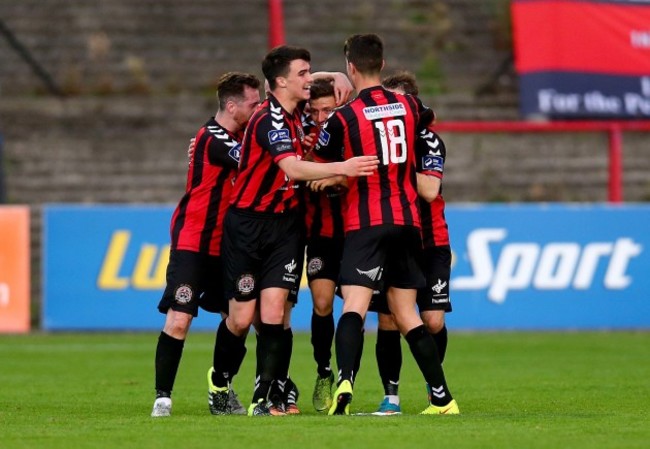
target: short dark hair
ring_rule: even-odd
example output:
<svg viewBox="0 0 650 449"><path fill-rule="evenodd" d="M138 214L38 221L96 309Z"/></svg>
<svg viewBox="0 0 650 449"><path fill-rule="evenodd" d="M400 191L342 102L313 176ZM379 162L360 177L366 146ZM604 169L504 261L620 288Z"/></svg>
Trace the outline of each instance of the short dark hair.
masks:
<svg viewBox="0 0 650 449"><path fill-rule="evenodd" d="M382 80L382 84L385 88L390 89L401 89L404 93L412 95L418 95L419 91L417 84L416 78L414 74L408 71L401 71L386 77Z"/></svg>
<svg viewBox="0 0 650 449"><path fill-rule="evenodd" d="M330 96L334 97L335 93L333 84L334 82L333 78L321 78L314 80L310 88L310 100L313 100L321 98Z"/></svg>
<svg viewBox="0 0 650 449"><path fill-rule="evenodd" d="M344 53L348 62L353 63L357 70L363 74L375 74L381 71L383 63L383 43L380 37L375 34L356 34L351 36L345 41L344 48Z"/></svg>
<svg viewBox="0 0 650 449"><path fill-rule="evenodd" d="M262 71L269 84L270 91L276 89L276 78L279 76L287 76L289 72L289 68L292 61L297 60L311 61L311 57L309 51L303 48L283 45L272 49L266 56L262 63Z"/></svg>
<svg viewBox="0 0 650 449"><path fill-rule="evenodd" d="M260 80L255 76L251 74L239 72L229 72L222 75L219 79L217 85L217 95L220 109L225 109L226 103L233 99L242 99L244 96L245 87L249 87L255 89L259 89L260 85Z"/></svg>

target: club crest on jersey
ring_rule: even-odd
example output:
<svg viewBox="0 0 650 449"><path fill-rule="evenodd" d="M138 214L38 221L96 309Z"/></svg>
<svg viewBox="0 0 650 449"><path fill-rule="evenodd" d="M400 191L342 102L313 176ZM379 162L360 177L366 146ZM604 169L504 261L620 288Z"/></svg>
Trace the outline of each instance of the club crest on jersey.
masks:
<svg viewBox="0 0 650 449"><path fill-rule="evenodd" d="M272 144L283 143L287 143L291 144L292 140L289 130L285 128L282 129L272 130L268 132L269 143Z"/></svg>
<svg viewBox="0 0 650 449"><path fill-rule="evenodd" d="M443 172L443 159L441 156L431 155L426 155L422 157L422 166L423 170L432 171Z"/></svg>
<svg viewBox="0 0 650 449"><path fill-rule="evenodd" d="M237 144L231 148L228 153L229 157L238 162L239 162L241 153L241 144Z"/></svg>
<svg viewBox="0 0 650 449"><path fill-rule="evenodd" d="M186 284L182 284L177 287L174 294L174 298L177 303L183 305L188 304L191 300L193 296L193 292L191 286Z"/></svg>
<svg viewBox="0 0 650 449"><path fill-rule="evenodd" d="M322 270L324 264L322 259L318 257L317 257L310 259L307 266L307 273L311 276L315 275L316 274Z"/></svg>
<svg viewBox="0 0 650 449"><path fill-rule="evenodd" d="M322 129L319 134L318 140L318 144L322 146L326 146L329 142L330 138L330 134L326 131Z"/></svg>
<svg viewBox="0 0 650 449"><path fill-rule="evenodd" d="M402 116L406 115L406 110L404 104L400 103L391 103L391 104L372 106L365 107L363 111L365 118L369 120L374 120L378 119L391 117Z"/></svg>
<svg viewBox="0 0 650 449"><path fill-rule="evenodd" d="M244 295L249 294L254 291L255 285L255 280L253 274L244 274L239 277L236 284L237 290L239 293Z"/></svg>

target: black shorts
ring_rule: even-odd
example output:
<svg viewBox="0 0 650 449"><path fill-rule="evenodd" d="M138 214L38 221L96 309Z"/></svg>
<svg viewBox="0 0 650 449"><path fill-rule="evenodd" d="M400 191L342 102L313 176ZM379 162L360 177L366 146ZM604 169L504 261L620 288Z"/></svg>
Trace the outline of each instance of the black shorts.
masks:
<svg viewBox="0 0 650 449"><path fill-rule="evenodd" d="M422 245L420 231L417 227L397 225L383 224L348 232L345 238L340 275L340 284L365 286L374 290L391 287L407 289L416 289L424 287L425 281L420 269L419 261L421 257Z"/></svg>
<svg viewBox="0 0 650 449"><path fill-rule="evenodd" d="M446 312L451 312L452 310L449 293L449 287L451 263L451 251L449 246L441 246L423 249L422 266L422 270L426 279L426 286L418 290L417 299L417 303L420 313L425 311L442 310ZM368 311L386 314L390 314L385 291L374 292Z"/></svg>
<svg viewBox="0 0 650 449"><path fill-rule="evenodd" d="M307 278L309 282L316 279L327 279L336 282L338 281L343 250L343 238L319 237L309 238L307 245L306 252L307 262L306 266L307 274Z"/></svg>
<svg viewBox="0 0 650 449"><path fill-rule="evenodd" d="M426 279L426 287L422 289L418 290L417 302L420 312L432 310L443 310L446 312L451 312L452 308L450 300L449 290L451 263L451 251L450 246L445 246L432 247L423 249L422 266L422 270Z"/></svg>
<svg viewBox="0 0 650 449"><path fill-rule="evenodd" d="M278 287L290 290L298 289L304 256L304 249L301 224L298 214L289 212L282 214L269 214L252 212L230 207L224 219L224 234L222 240L222 258L224 262L224 287L227 297L242 301L247 301L259 298L259 292L265 288Z"/></svg>
<svg viewBox="0 0 650 449"><path fill-rule="evenodd" d="M182 250L171 250L166 273L166 287L158 306L160 312L166 314L169 309L190 314L196 318L199 306L210 313L228 312L228 305L224 298L222 257Z"/></svg>

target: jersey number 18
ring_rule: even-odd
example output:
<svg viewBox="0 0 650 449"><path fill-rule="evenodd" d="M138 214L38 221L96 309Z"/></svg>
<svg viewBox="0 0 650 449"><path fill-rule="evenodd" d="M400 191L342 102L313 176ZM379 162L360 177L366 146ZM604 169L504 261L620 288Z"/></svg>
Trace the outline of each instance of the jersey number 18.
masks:
<svg viewBox="0 0 650 449"><path fill-rule="evenodd" d="M404 128L404 124L401 120L392 119L385 123L380 121L374 123L375 127L378 129L382 148L382 163L387 166L390 163L396 164L405 162L407 158L407 149Z"/></svg>

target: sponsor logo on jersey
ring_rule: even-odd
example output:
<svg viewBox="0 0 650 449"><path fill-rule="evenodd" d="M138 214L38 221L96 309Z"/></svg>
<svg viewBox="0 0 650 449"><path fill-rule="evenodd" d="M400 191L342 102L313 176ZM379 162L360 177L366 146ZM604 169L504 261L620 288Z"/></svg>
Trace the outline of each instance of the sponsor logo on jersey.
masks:
<svg viewBox="0 0 650 449"><path fill-rule="evenodd" d="M291 144L292 141L290 133L288 129L283 128L283 129L272 130L268 132L269 144L287 143Z"/></svg>
<svg viewBox="0 0 650 449"><path fill-rule="evenodd" d="M365 118L369 120L374 120L378 119L391 117L402 116L406 115L406 110L405 106L401 103L393 103L389 104L365 107L363 111Z"/></svg>
<svg viewBox="0 0 650 449"><path fill-rule="evenodd" d="M422 166L423 170L432 171L443 172L443 159L441 156L437 156L428 154L422 157Z"/></svg>
<svg viewBox="0 0 650 449"><path fill-rule="evenodd" d="M326 146L329 142L330 138L330 134L326 131L323 129L319 132L318 143L321 146Z"/></svg>
<svg viewBox="0 0 650 449"><path fill-rule="evenodd" d="M241 144L237 144L231 148L228 153L229 156L234 160L238 162L239 162L241 154Z"/></svg>
<svg viewBox="0 0 650 449"><path fill-rule="evenodd" d="M175 289L174 297L175 301L179 304L183 304L183 305L187 304L191 301L193 296L193 292L191 286L186 284L182 284Z"/></svg>

